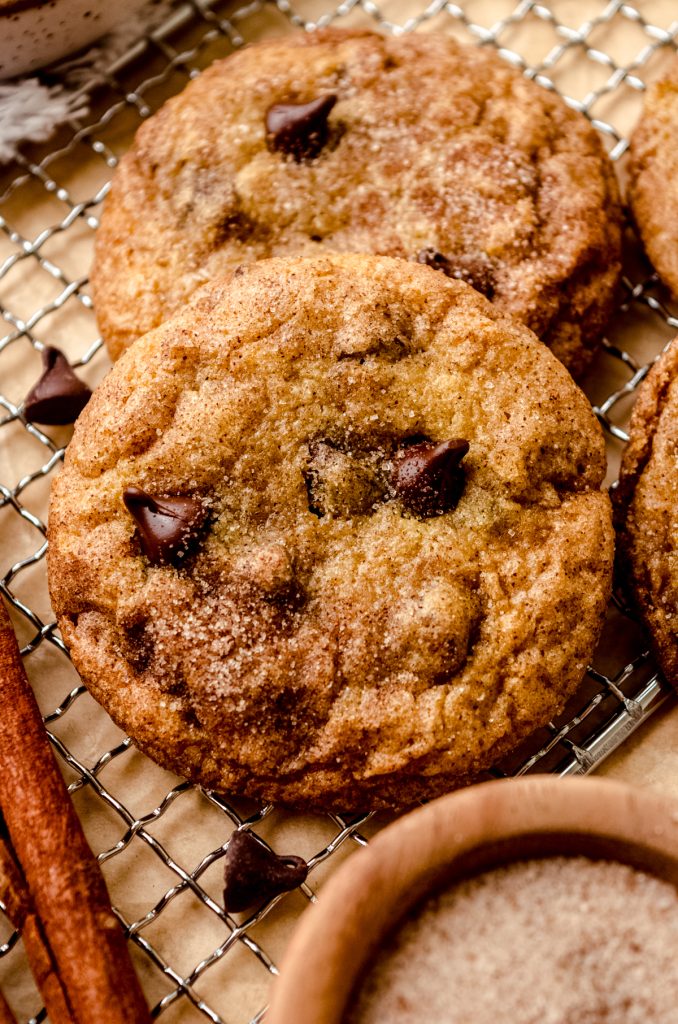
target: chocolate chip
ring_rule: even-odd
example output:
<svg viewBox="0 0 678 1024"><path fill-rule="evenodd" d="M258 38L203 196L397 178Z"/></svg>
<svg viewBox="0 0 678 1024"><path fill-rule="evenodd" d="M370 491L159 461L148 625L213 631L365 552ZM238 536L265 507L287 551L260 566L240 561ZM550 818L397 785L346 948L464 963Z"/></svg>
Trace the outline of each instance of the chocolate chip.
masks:
<svg viewBox="0 0 678 1024"><path fill-rule="evenodd" d="M495 292L494 268L488 256L482 252L471 252L463 254L458 254L450 263L450 276L464 281L491 300L494 296Z"/></svg>
<svg viewBox="0 0 678 1024"><path fill-rule="evenodd" d="M231 241L244 242L252 239L258 229L258 224L243 211L235 211L224 216L214 227L210 242L211 248L218 248Z"/></svg>
<svg viewBox="0 0 678 1024"><path fill-rule="evenodd" d="M318 155L328 140L328 117L337 100L337 95L327 95L303 104L275 104L266 111L267 142L270 149L292 156L297 162L307 159L312 159Z"/></svg>
<svg viewBox="0 0 678 1024"><path fill-rule="evenodd" d="M122 635L124 639L127 659L136 672L143 672L150 666L154 653L154 644L148 629L149 622L145 619L141 619L127 623L122 622Z"/></svg>
<svg viewBox="0 0 678 1024"><path fill-rule="evenodd" d="M419 251L417 255L417 262L428 266L435 270L441 271L449 275L451 274L451 268L449 260L441 253L431 247L427 247Z"/></svg>
<svg viewBox="0 0 678 1024"><path fill-rule="evenodd" d="M421 517L430 517L450 510L456 506L463 490L465 479L463 468L460 464L469 449L469 442L463 439L454 439L439 443L425 441L402 448L395 456L391 474L391 484L397 497L408 510Z"/></svg>
<svg viewBox="0 0 678 1024"><path fill-rule="evenodd" d="M63 425L73 423L91 397L91 390L76 376L66 358L60 350L54 347L46 347L42 352L43 374L27 395L24 404L24 415L27 422L51 425Z"/></svg>
<svg viewBox="0 0 678 1024"><path fill-rule="evenodd" d="M299 856L279 856L251 833L246 831L236 831L229 841L224 870L224 904L226 911L234 913L241 912L257 904L263 905L275 896L298 887L305 881L308 871L307 863Z"/></svg>
<svg viewBox="0 0 678 1024"><path fill-rule="evenodd" d="M421 250L417 255L417 262L427 265L436 270L442 271L449 277L464 281L491 300L494 296L495 292L494 269L490 260L485 253L460 253L448 257L430 247Z"/></svg>
<svg viewBox="0 0 678 1024"><path fill-rule="evenodd" d="M181 560L195 541L206 520L206 512L201 502L195 498L180 496L158 498L137 487L127 487L123 494L124 504L137 523L142 550L152 565L175 564Z"/></svg>

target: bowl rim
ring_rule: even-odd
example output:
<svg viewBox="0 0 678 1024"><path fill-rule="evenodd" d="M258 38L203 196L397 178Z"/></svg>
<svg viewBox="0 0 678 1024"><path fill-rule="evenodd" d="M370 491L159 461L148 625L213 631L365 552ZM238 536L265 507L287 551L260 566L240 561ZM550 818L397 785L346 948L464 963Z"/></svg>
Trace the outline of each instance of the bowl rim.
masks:
<svg viewBox="0 0 678 1024"><path fill-rule="evenodd" d="M436 889L492 867L532 857L581 855L616 860L644 870L678 885L678 803L669 797L611 779L535 777L491 781L439 798L388 825L368 845L349 857L323 888L319 900L304 911L283 959L279 976L274 980L266 1024L341 1024L348 999L361 972L387 930L394 927L407 911Z"/></svg>

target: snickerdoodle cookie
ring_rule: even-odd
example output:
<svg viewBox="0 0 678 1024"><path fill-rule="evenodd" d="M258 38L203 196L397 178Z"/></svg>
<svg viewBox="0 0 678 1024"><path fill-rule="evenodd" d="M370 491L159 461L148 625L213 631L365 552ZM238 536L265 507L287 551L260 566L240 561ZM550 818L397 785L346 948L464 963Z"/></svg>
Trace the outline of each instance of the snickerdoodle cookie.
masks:
<svg viewBox="0 0 678 1024"><path fill-rule="evenodd" d="M584 368L607 320L620 267L620 212L615 174L596 133L584 117L486 49L463 47L442 34L388 38L366 31L328 30L264 41L214 64L143 126L116 173L97 238L93 285L100 327L114 359L131 342L178 310L199 285L257 258L337 252L377 253L423 262L474 285L506 313L524 321L575 374Z"/></svg>
<svg viewBox="0 0 678 1024"><path fill-rule="evenodd" d="M645 97L643 114L632 136L630 149L628 199L647 254L659 274L674 294L678 298L678 56L665 76L649 87Z"/></svg>
<svg viewBox="0 0 678 1024"><path fill-rule="evenodd" d="M558 712L577 685L595 645L609 592L612 556L609 498L599 490L606 466L603 438L587 401L559 361L521 324L505 318L469 286L406 260L350 255L253 263L203 291L186 310L130 347L106 378L79 418L63 471L54 484L50 515L50 588L60 627L86 684L134 740L156 760L210 787L298 805L349 808L407 804L466 782Z"/></svg>
<svg viewBox="0 0 678 1024"><path fill-rule="evenodd" d="M615 494L615 510L618 521L620 544L619 563L621 584L628 590L650 634L654 651L667 679L678 687L678 338L656 363L641 386L632 416L629 442L623 456L619 486Z"/></svg>

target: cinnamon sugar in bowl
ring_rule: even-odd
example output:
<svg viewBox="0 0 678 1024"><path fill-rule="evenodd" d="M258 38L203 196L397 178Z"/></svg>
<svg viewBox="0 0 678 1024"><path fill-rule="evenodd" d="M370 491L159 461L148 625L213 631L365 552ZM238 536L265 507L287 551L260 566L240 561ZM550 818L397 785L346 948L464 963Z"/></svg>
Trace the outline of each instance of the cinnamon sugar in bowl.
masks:
<svg viewBox="0 0 678 1024"><path fill-rule="evenodd" d="M387 942L364 979L353 1008L345 1016L346 1024L416 1024L436 1022L494 1024L497 1020L527 1024L559 1024L576 1020L592 1024L675 1024L678 1001L678 891L669 883L623 864L580 857L558 857L515 862L471 878L429 899Z"/></svg>
<svg viewBox="0 0 678 1024"><path fill-rule="evenodd" d="M560 779L545 776L483 784L438 800L400 819L345 863L302 918L274 986L267 1024L470 1024L487 1024L500 1019L507 1024L646 1024L675 1024L678 1004L678 804L655 794L606 780Z"/></svg>

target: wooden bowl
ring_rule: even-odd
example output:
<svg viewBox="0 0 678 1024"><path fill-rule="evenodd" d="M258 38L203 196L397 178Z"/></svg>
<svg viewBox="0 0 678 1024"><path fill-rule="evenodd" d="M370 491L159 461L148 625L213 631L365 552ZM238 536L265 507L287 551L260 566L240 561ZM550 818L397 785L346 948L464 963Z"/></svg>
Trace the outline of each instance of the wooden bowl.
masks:
<svg viewBox="0 0 678 1024"><path fill-rule="evenodd" d="M548 775L523 779L489 782L443 797L405 816L381 832L368 846L351 856L322 890L318 902L306 910L292 939L274 986L265 1024L340 1024L354 985L384 939L411 908L439 888L443 888L471 874L521 859L552 855L577 855L614 860L639 868L678 885L678 804L653 793L604 779L559 779Z"/></svg>
<svg viewBox="0 0 678 1024"><path fill-rule="evenodd" d="M118 0L114 3L106 3L101 0L0 0L0 80L29 72L86 46L107 32L115 25L123 21L144 4L147 0Z"/></svg>

